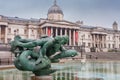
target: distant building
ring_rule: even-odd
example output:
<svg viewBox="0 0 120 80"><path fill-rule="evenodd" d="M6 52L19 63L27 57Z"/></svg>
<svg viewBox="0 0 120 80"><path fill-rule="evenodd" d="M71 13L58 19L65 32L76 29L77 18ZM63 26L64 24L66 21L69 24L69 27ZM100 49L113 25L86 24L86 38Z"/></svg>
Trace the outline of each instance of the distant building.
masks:
<svg viewBox="0 0 120 80"><path fill-rule="evenodd" d="M60 35L60 36L64 35L68 35L69 37L69 42L67 46L68 46L79 49L81 46L84 47L85 51L88 52L93 48L96 50L94 51L107 51L113 49L119 49L120 47L120 31L118 30L118 26L117 22L114 22L113 24L113 28L110 29L101 27L90 26L84 25L83 21L72 22L64 20L64 15L62 9L57 5L56 0L55 0L54 4L50 7L48 11L47 18L45 19L39 18L41 19L25 19L17 17L9 17L1 15L0 16L0 43L9 43L12 39L13 41L14 36L18 34L23 38L26 38L37 39L42 35L47 34L45 35L56 37L54 36Z"/></svg>

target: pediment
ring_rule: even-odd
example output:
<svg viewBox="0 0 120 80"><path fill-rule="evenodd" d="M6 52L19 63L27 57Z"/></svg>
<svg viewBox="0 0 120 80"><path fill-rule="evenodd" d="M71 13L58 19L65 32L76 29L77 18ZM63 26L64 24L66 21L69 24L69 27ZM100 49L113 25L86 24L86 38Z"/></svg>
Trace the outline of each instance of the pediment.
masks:
<svg viewBox="0 0 120 80"><path fill-rule="evenodd" d="M45 26L49 26L62 27L66 27L70 28L79 29L79 25L76 23L71 22L63 20L61 21L48 20L43 21L40 25L40 26L45 27Z"/></svg>

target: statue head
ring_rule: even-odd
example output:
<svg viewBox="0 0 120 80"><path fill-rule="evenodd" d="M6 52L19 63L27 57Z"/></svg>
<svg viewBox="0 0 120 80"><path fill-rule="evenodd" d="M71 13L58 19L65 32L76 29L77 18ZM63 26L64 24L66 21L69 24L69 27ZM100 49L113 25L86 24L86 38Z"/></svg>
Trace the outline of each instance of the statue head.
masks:
<svg viewBox="0 0 120 80"><path fill-rule="evenodd" d="M69 41L69 37L64 35L65 36L62 36L61 44L63 44L63 45L68 43Z"/></svg>
<svg viewBox="0 0 120 80"><path fill-rule="evenodd" d="M14 40L20 40L22 38L18 35L17 34L14 38Z"/></svg>
<svg viewBox="0 0 120 80"><path fill-rule="evenodd" d="M55 42L60 43L64 45L64 44L68 43L69 39L69 37L64 35L65 36L60 37L62 36L56 36L55 38Z"/></svg>

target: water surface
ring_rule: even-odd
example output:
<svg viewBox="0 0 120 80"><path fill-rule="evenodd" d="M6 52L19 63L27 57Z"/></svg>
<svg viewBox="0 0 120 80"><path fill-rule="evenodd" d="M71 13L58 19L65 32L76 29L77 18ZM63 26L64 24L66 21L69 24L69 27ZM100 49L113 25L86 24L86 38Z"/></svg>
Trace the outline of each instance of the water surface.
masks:
<svg viewBox="0 0 120 80"><path fill-rule="evenodd" d="M77 62L60 63L52 64L52 68L57 69L58 69L58 71L52 74L53 78L53 80L98 80L96 79L105 80L120 80L120 62L108 61L110 62L90 62L82 63L79 61L75 61ZM30 75L31 77L32 73L27 71L20 71L16 69L9 69L7 70L0 70L0 80L29 80L31 79Z"/></svg>

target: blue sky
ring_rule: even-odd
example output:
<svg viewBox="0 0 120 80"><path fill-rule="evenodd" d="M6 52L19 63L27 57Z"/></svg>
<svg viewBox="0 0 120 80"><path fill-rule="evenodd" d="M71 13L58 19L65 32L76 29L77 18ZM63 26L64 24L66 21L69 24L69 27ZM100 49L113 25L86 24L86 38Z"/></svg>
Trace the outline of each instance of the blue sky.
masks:
<svg viewBox="0 0 120 80"><path fill-rule="evenodd" d="M57 0L57 4L60 6L63 11L64 15L64 19L70 21L75 22L79 20L82 21L84 21L84 24L87 25L97 26L108 27L108 28L112 27L112 24L115 20L120 26L120 0ZM47 14L48 10L53 4L54 0L0 0L0 15L4 15L7 16L15 17L15 16L23 18L38 18L36 19L43 18L47 18Z"/></svg>

